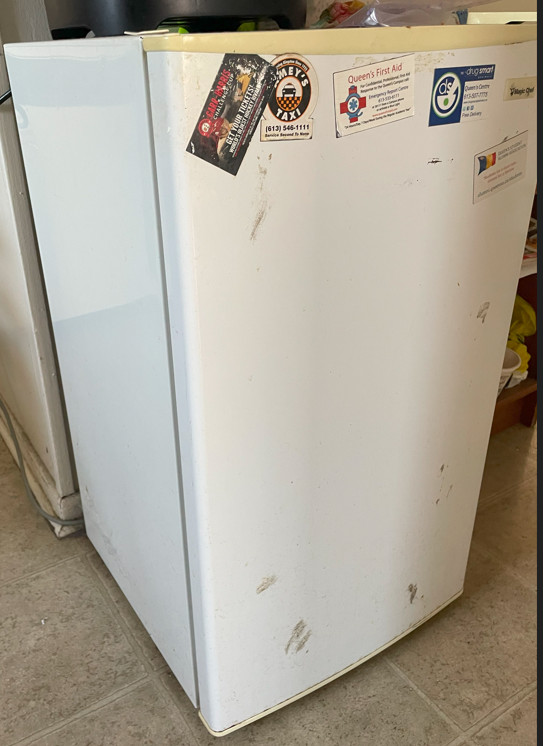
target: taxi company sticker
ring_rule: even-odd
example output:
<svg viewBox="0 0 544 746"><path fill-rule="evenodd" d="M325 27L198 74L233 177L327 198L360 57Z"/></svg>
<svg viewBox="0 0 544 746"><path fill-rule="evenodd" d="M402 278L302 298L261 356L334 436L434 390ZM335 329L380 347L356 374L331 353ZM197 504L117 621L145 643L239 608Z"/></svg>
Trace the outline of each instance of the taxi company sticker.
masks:
<svg viewBox="0 0 544 746"><path fill-rule="evenodd" d="M414 65L415 55L408 55L338 72L333 74L336 127L336 136L341 137L409 117L414 115Z"/></svg>
<svg viewBox="0 0 544 746"><path fill-rule="evenodd" d="M277 79L273 94L270 98L261 121L261 141L311 139L313 132L313 122L311 115L316 105L318 93L318 83L315 71L309 62L302 55L286 54L273 59L271 63L277 71Z"/></svg>
<svg viewBox="0 0 544 746"><path fill-rule="evenodd" d="M478 154L474 158L473 199L474 204L508 187L524 178L526 171L528 132L526 131Z"/></svg>
<svg viewBox="0 0 544 746"><path fill-rule="evenodd" d="M276 69L259 55L226 54L220 67L187 147L187 151L231 174L236 175L274 87L276 79Z"/></svg>
<svg viewBox="0 0 544 746"><path fill-rule="evenodd" d="M536 94L536 87L537 77L523 77L521 78L515 78L507 79L506 81L504 93L504 100L520 100L530 98L534 98Z"/></svg>
<svg viewBox="0 0 544 746"><path fill-rule="evenodd" d="M434 74L429 120L429 126L441 125L469 121L475 121L486 117L487 104L495 72L495 65L478 65L472 66L435 69Z"/></svg>

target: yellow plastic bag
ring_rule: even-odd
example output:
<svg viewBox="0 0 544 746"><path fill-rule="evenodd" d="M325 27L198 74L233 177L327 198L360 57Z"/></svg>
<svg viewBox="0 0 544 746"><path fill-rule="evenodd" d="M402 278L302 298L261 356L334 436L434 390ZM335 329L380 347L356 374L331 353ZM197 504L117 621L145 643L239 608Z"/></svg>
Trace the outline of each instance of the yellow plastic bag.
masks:
<svg viewBox="0 0 544 746"><path fill-rule="evenodd" d="M530 336L535 333L537 329L536 322L536 313L530 304L520 296L516 295L507 345L511 349L517 353L520 357L522 362L517 371L524 372L528 369L528 364L531 357L524 342L526 337Z"/></svg>

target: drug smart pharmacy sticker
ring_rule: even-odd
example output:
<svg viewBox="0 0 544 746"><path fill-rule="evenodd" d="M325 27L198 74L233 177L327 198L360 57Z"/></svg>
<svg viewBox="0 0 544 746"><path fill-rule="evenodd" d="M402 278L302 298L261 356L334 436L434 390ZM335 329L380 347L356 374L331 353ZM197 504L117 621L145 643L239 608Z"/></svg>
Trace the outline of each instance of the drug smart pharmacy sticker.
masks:
<svg viewBox="0 0 544 746"><path fill-rule="evenodd" d="M286 54L274 58L271 63L277 74L275 88L269 100L261 121L261 141L286 140L298 140L311 139L313 132L313 121L311 117L317 101L318 91L318 85L316 73L310 62L300 55L292 54Z"/></svg>
<svg viewBox="0 0 544 746"><path fill-rule="evenodd" d="M334 73L334 90L336 129L336 136L340 137L409 117L414 115L414 55L408 55Z"/></svg>
<svg viewBox="0 0 544 746"><path fill-rule="evenodd" d="M475 121L486 118L489 95L495 75L495 64L435 69L431 97L429 120L429 126L449 124L470 121Z"/></svg>

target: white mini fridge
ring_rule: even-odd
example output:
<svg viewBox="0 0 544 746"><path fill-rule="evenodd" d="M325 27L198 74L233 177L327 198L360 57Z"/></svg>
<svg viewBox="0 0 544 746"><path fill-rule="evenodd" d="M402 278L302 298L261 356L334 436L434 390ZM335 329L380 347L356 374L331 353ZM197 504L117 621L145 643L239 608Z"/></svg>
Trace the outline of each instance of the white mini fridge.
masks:
<svg viewBox="0 0 544 746"><path fill-rule="evenodd" d="M461 595L496 394L536 182L535 26L520 25L152 36L75 40L5 47L54 330L88 534L211 732L222 735L276 709L343 674L404 636Z"/></svg>

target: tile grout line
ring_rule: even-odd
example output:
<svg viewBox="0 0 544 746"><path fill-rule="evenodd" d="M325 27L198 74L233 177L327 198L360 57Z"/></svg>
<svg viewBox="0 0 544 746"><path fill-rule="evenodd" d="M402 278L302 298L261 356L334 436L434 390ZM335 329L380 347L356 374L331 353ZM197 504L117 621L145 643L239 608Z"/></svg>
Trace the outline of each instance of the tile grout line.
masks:
<svg viewBox="0 0 544 746"><path fill-rule="evenodd" d="M525 589L536 593L536 578L535 580L535 584L531 585L528 581L516 572L511 566L511 565L505 562L496 554L483 545L481 541L473 539L471 543L471 549L474 547L479 554L485 558L490 559L497 563L511 578L521 584Z"/></svg>
<svg viewBox="0 0 544 746"><path fill-rule="evenodd" d="M158 669L154 668L147 658L136 638L123 618L108 590L90 560L93 557L99 554L94 551L86 554L83 557L93 576L95 584L120 626L122 631L138 659L143 665L146 672L146 678L154 683L162 700L172 706L181 719L187 731L194 741L194 745L197 746L196 738L190 725L187 721L184 716L167 687L162 683L161 678L164 674L171 670L166 662Z"/></svg>
<svg viewBox="0 0 544 746"><path fill-rule="evenodd" d="M454 741L461 736L465 736L466 735L462 728L452 719L426 694L420 689L400 667L391 660L386 655L385 658L387 664L424 702L434 710L436 714L452 728L456 734Z"/></svg>
<svg viewBox="0 0 544 746"><path fill-rule="evenodd" d="M504 488L492 493L482 503L478 503L477 513L481 514L501 500L507 497L511 493L515 492L526 486L531 482L535 481L537 477L537 472L535 474L520 481L515 483L513 486Z"/></svg>
<svg viewBox="0 0 544 746"><path fill-rule="evenodd" d="M174 695L166 684L165 684L162 679L164 671L159 675L158 673L152 677L168 701L176 710L179 714L187 728L196 746L198 746L198 742L199 740L189 721L187 721L182 710L176 701ZM197 711L196 707L194 711Z"/></svg>
<svg viewBox="0 0 544 746"><path fill-rule="evenodd" d="M536 584L537 578L535 578L535 582L531 583L514 569L512 567L509 563L504 562L501 558L499 554L485 547L481 541L474 539L473 543L481 554L486 556L501 565L501 566L512 578L516 580L528 590L530 591L537 592Z"/></svg>
<svg viewBox="0 0 544 746"><path fill-rule="evenodd" d="M148 660L140 645L136 639L108 591L97 572L91 563L89 558L94 555L90 553L83 556L83 558L91 573L96 587L106 603L108 608L113 615L120 627L122 632L139 661L143 666L148 676L156 671Z"/></svg>
<svg viewBox="0 0 544 746"><path fill-rule="evenodd" d="M537 682L531 682L511 696L504 702L471 726L466 732L467 737L471 738L479 733L526 699L536 690Z"/></svg>
<svg viewBox="0 0 544 746"><path fill-rule="evenodd" d="M494 722L530 696L538 685L534 681L520 689L499 705L470 726L468 729L464 730L456 723L405 674L399 666L386 657L385 659L388 665L434 710L458 733L455 739L447 746L456 746L457 739L463 737L468 740L480 732L486 727Z"/></svg>
<svg viewBox="0 0 544 746"><path fill-rule="evenodd" d="M145 675L137 680L96 701L67 718L57 722L50 726L41 730L35 732L17 741L10 743L9 746L29 746L34 743L39 739L54 733L71 724L95 712L125 696L135 690L143 686L144 683L149 677Z"/></svg>
<svg viewBox="0 0 544 746"><path fill-rule="evenodd" d="M170 672L175 677L169 668L167 671L158 671L149 677L155 684L163 701L173 707L181 719L188 733L194 742L194 746L198 746L198 739L192 728L190 723L186 719L181 709L175 700L174 696L166 685L162 680L163 674ZM195 712L197 711L195 707Z"/></svg>
<svg viewBox="0 0 544 746"><path fill-rule="evenodd" d="M173 707L175 713L180 719L193 743L187 746L196 746L197 742L192 730L184 717L182 712L160 680L161 675L170 670L166 662L158 669L154 669L125 621L110 594L89 559L94 552L80 554L50 566L54 567L74 559L80 559L90 572L93 584L120 628L123 635L127 640L135 656L143 668L143 675L134 681L118 689L88 706L79 710L71 716L61 720L48 727L35 732L9 745L10 746L30 746L38 740L52 734L73 723L109 705L143 686L146 682L155 684L155 689L163 702Z"/></svg>
<svg viewBox="0 0 544 746"><path fill-rule="evenodd" d="M22 580L26 580L36 576L44 572L69 562L73 560L82 558L82 553L77 553L75 554L53 563L42 567L38 570L18 576L18 577L0 583L0 589L16 583Z"/></svg>
<svg viewBox="0 0 544 746"><path fill-rule="evenodd" d="M460 735L462 736L456 736L453 741L451 741L446 744L443 745L446 746L465 746L469 743L464 735Z"/></svg>

